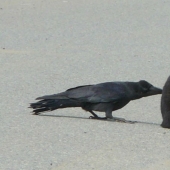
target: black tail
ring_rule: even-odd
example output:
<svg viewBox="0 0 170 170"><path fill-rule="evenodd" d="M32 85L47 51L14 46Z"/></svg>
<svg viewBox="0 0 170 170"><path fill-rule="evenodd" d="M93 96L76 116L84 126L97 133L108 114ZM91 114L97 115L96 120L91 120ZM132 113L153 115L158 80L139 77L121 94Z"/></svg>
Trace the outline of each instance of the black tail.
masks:
<svg viewBox="0 0 170 170"><path fill-rule="evenodd" d="M44 99L42 100L41 100L35 103L31 103L30 105L31 106L29 107L34 109L33 112L35 115L41 114L39 113L47 111L52 111L60 108L73 107L81 107L81 103L75 100L67 99Z"/></svg>

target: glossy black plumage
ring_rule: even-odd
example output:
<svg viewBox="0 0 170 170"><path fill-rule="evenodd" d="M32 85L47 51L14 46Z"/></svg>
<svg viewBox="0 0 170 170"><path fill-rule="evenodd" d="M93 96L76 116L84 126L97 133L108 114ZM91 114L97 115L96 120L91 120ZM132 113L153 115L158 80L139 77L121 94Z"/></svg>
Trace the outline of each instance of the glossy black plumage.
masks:
<svg viewBox="0 0 170 170"><path fill-rule="evenodd" d="M46 111L50 111L61 108L72 107L80 107L85 110L90 112L90 113L94 116L90 118L101 119L93 111L105 112L106 116L105 118L108 118L115 119L112 115L112 111L117 110L123 107L127 104L132 100L135 100L140 98L163 93L161 89L155 87L146 81L142 80L138 82L108 82L94 85L90 85L80 86L73 88L69 89L64 92L52 95L45 96L39 97L37 98L38 102L29 104L31 105L29 106L34 109L33 112L35 114L39 114L42 112ZM124 121L123 119L119 119L117 120Z"/></svg>

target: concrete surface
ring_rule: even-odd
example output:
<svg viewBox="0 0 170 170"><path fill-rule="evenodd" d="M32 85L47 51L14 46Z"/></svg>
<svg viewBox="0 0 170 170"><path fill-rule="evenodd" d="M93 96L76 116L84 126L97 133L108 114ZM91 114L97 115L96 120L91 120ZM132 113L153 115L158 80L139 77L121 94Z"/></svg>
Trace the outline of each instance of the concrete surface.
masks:
<svg viewBox="0 0 170 170"><path fill-rule="evenodd" d="M170 1L166 0L130 0L56 0L36 0L6 0L0 2L0 93L1 99L0 106L1 110L0 117L0 169L5 170L86 170L94 169L99 170L169 170L170 164L170 130L159 127L162 120L160 110L160 95L145 98L131 102L123 108L112 115L132 120L140 121L140 123L132 124L117 123L110 121L100 121L87 119L91 115L80 109L65 109L43 114L42 116L33 116L27 107L36 97L47 94L57 93L78 85L91 84L109 81L136 81L144 79L158 87L162 87L170 73Z"/></svg>

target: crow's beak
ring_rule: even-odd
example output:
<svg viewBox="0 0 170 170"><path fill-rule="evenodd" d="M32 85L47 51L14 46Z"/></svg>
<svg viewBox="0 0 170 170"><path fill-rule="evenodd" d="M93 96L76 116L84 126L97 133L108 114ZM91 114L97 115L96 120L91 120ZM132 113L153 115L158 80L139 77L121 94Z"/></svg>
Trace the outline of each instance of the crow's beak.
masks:
<svg viewBox="0 0 170 170"><path fill-rule="evenodd" d="M151 86L148 92L146 93L149 95L163 94L162 93L162 89L152 86Z"/></svg>

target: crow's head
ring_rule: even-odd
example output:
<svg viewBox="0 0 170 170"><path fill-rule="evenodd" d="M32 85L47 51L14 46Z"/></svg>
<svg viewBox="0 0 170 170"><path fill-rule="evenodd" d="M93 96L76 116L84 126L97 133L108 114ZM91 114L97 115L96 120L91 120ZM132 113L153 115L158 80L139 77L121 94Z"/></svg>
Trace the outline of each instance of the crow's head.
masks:
<svg viewBox="0 0 170 170"><path fill-rule="evenodd" d="M162 89L155 87L151 84L144 80L141 80L137 83L139 83L139 89L138 90L139 96L144 97L145 97L158 94L162 94Z"/></svg>

